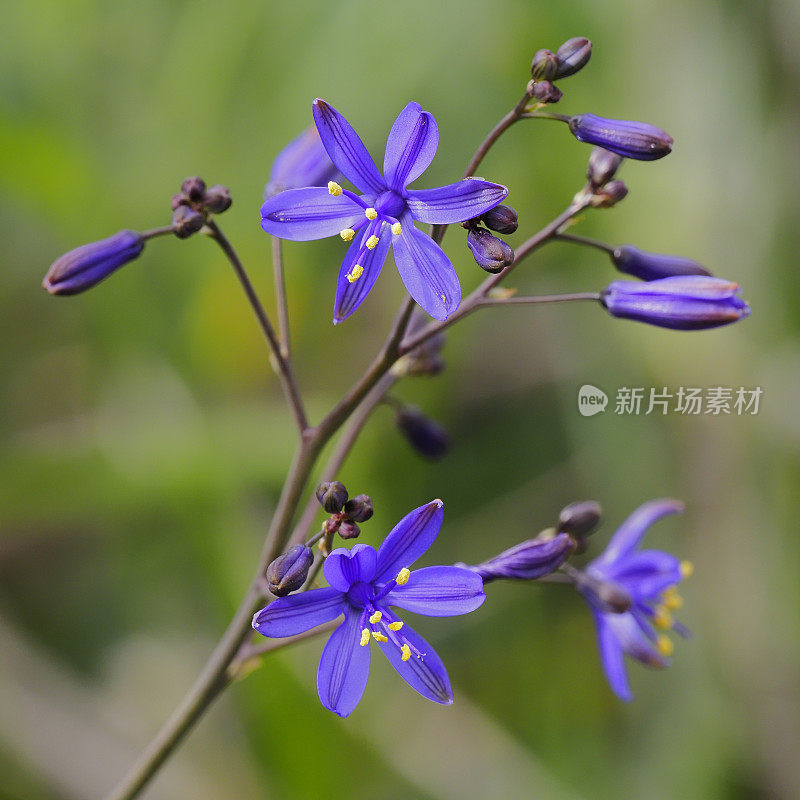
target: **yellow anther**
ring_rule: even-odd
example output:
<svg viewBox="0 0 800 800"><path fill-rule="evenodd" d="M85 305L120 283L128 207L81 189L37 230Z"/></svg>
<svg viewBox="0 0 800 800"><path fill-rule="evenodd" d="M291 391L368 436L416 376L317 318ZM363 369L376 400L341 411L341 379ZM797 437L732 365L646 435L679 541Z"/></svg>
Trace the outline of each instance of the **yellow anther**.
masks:
<svg viewBox="0 0 800 800"><path fill-rule="evenodd" d="M440 294L440 297L442 301L446 303L447 301L446 297L444 294Z"/></svg>
<svg viewBox="0 0 800 800"><path fill-rule="evenodd" d="M361 277L364 271L362 266L356 264L351 268L350 272L346 274L346 278L351 284Z"/></svg>
<svg viewBox="0 0 800 800"><path fill-rule="evenodd" d="M693 574L694 570L694 566L692 562L687 560L685 560L680 563L680 568L681 576L685 579L689 577Z"/></svg>
<svg viewBox="0 0 800 800"><path fill-rule="evenodd" d="M365 646L369 643L370 639L370 631L368 628L364 628L361 633L360 644L361 646Z"/></svg>
<svg viewBox="0 0 800 800"><path fill-rule="evenodd" d="M366 243L366 247L370 250L375 248L379 242L379 238L373 235L369 237Z"/></svg>
<svg viewBox="0 0 800 800"><path fill-rule="evenodd" d="M378 642L387 642L388 638L383 634L377 631L372 631L372 637Z"/></svg>
<svg viewBox="0 0 800 800"><path fill-rule="evenodd" d="M404 622L399 620L388 624L388 628L393 631L398 631L404 626Z"/></svg>
<svg viewBox="0 0 800 800"><path fill-rule="evenodd" d="M411 652L410 648L408 644L403 644L401 648L401 660L405 662L411 658Z"/></svg>
<svg viewBox="0 0 800 800"><path fill-rule="evenodd" d="M395 580L398 585L402 585L406 584L408 580L411 573L408 568L402 568L399 572L395 579Z"/></svg>
<svg viewBox="0 0 800 800"><path fill-rule="evenodd" d="M391 225L391 230L393 235L397 236L402 233L402 226L400 222L396 222Z"/></svg>
<svg viewBox="0 0 800 800"><path fill-rule="evenodd" d="M365 215L369 220L373 220L377 218L378 214L375 208L370 207L370 208L365 209Z"/></svg>
<svg viewBox="0 0 800 800"><path fill-rule="evenodd" d="M656 646L658 650L663 656L668 657L674 652L674 645L667 635L662 634L657 637Z"/></svg>
<svg viewBox="0 0 800 800"><path fill-rule="evenodd" d="M327 185L328 190L330 195L337 197L342 195L343 191L342 186L337 183L333 181L329 181Z"/></svg>
<svg viewBox="0 0 800 800"><path fill-rule="evenodd" d="M673 620L672 616L664 606L657 606L654 613L653 620L654 627L664 630L672 628L673 624Z"/></svg>
<svg viewBox="0 0 800 800"><path fill-rule="evenodd" d="M376 624L381 621L382 615L382 611L376 610L369 618L370 623Z"/></svg>
<svg viewBox="0 0 800 800"><path fill-rule="evenodd" d="M345 242L349 242L353 239L355 235L355 231L351 228L348 228L341 230L339 235Z"/></svg>
<svg viewBox="0 0 800 800"><path fill-rule="evenodd" d="M673 611L681 608L684 602L682 597L678 593L675 587L670 587L663 592L661 597L663 606L668 610Z"/></svg>

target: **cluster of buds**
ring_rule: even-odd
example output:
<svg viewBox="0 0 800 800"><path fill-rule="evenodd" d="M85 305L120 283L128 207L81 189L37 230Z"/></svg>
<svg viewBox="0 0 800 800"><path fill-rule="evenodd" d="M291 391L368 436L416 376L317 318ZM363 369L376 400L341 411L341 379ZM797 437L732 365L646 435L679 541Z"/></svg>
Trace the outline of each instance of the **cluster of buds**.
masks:
<svg viewBox="0 0 800 800"><path fill-rule="evenodd" d="M221 214L231 206L232 201L228 187L218 184L207 188L205 183L200 177L190 177L183 181L180 192L171 198L173 230L177 238L186 238L197 232L202 228L210 214Z"/></svg>
<svg viewBox="0 0 800 800"><path fill-rule="evenodd" d="M350 498L346 488L340 481L327 481L319 484L315 491L316 497L322 507L331 516L323 523L322 532L325 536L320 540L324 543L338 533L342 539L354 539L360 535L360 529L358 523L362 523L370 519L373 514L373 503L371 498L364 494Z"/></svg>
<svg viewBox="0 0 800 800"><path fill-rule="evenodd" d="M592 42L584 37L574 37L563 43L555 53L547 49L542 49L536 52L533 58L531 68L531 80L528 86L528 95L540 105L557 103L564 94L552 81L573 75L585 66L591 57L592 49Z"/></svg>
<svg viewBox="0 0 800 800"><path fill-rule="evenodd" d="M461 224L468 230L467 244L477 264L487 272L495 274L500 272L513 263L515 256L513 249L503 240L494 235L490 231L504 235L512 234L517 230L518 224L517 212L511 207L506 205L499 205L479 217L469 220Z"/></svg>
<svg viewBox="0 0 800 800"><path fill-rule="evenodd" d="M590 204L596 208L607 208L615 205L627 196L628 188L624 182L614 178L623 161L623 156L601 147L594 147L590 156L587 169L588 189L590 193Z"/></svg>

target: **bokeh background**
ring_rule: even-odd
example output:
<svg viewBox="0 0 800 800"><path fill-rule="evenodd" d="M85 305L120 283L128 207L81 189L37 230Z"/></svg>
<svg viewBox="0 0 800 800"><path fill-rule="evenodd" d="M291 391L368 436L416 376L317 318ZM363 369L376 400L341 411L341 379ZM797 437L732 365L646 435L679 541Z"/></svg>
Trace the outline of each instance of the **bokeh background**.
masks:
<svg viewBox="0 0 800 800"><path fill-rule="evenodd" d="M420 186L455 181L479 140L522 93L533 51L584 34L596 43L591 65L564 83L559 111L648 120L671 131L677 146L665 161L624 165L631 196L615 209L587 214L576 232L693 257L742 284L754 315L741 325L690 335L613 320L591 305L482 311L452 331L443 376L406 382L397 390L450 428L453 450L438 464L419 459L399 436L388 408L379 409L341 477L354 492L370 492L378 510L362 536L374 544L405 511L439 495L446 503L445 525L430 562L480 559L549 526L565 502L595 497L607 512L597 546L639 502L668 494L686 500L687 514L658 524L648 541L696 562L682 618L695 632L663 674L631 666L635 703L619 703L603 682L589 614L577 594L561 586L493 585L485 608L461 621L420 621L449 667L458 702L444 709L418 698L377 657L362 706L344 722L320 708L314 691L319 639L275 655L219 702L150 788L148 798L557 798L795 798L800 796L798 690L800 355L797 204L800 8L795 0L539 2L266 2L38 0L4 6L0 52L0 639L0 799L97 798L119 778L196 676L248 581L294 445L292 427L255 324L229 268L208 240L150 242L142 259L80 298L50 298L38 284L59 253L125 227L143 229L169 222L169 198L187 174L230 185L235 206L221 219L272 309L268 240L258 227L258 206L273 157L310 119L310 100L322 95L345 113L377 155L396 112L413 97L436 115L442 136L439 153ZM358 314L334 330L329 321L342 243L327 241L285 247L297 368L313 417L320 418L371 357L403 292L391 264ZM553 217L580 187L588 151L557 124L530 122L513 128L485 161L480 174L508 185L523 225L512 244ZM576 389L586 382L615 395L619 387L762 386L761 410L754 416L580 416ZM597 290L615 276L603 254L553 243L513 275L520 291ZM466 288L482 279L458 229L445 242Z"/></svg>

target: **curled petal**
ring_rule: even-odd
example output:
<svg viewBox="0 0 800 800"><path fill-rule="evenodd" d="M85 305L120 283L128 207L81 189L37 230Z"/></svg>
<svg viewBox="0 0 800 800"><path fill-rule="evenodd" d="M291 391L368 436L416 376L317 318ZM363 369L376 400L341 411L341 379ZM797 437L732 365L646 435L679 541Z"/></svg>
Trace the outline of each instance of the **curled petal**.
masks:
<svg viewBox="0 0 800 800"><path fill-rule="evenodd" d="M333 633L324 648L318 668L317 683L319 698L325 707L342 717L348 716L355 708L363 695L368 678L370 663L370 648L360 646L360 611L351 608L343 622Z"/></svg>
<svg viewBox="0 0 800 800"><path fill-rule="evenodd" d="M359 582L370 582L375 575L377 554L374 548L369 545L358 543L352 549L341 548L335 549L325 560L323 567L324 576L331 587L341 592L347 592L352 584Z"/></svg>
<svg viewBox="0 0 800 800"><path fill-rule="evenodd" d="M378 583L394 579L401 569L410 567L432 544L439 532L443 519L443 502L437 499L412 511L400 520L384 540L377 552L377 562L374 581Z"/></svg>
<svg viewBox="0 0 800 800"><path fill-rule="evenodd" d="M445 224L456 223L476 217L497 206L508 194L507 187L476 178L468 178L453 184L429 190L409 190L406 194L406 202L413 217L420 222L436 224Z"/></svg>
<svg viewBox="0 0 800 800"><path fill-rule="evenodd" d="M412 612L428 616L443 617L465 614L475 610L482 605L485 599L482 580L478 574L463 568L452 566L434 566L412 571L405 585L398 586L389 593L384 601L387 605L400 607Z"/></svg>
<svg viewBox="0 0 800 800"><path fill-rule="evenodd" d="M369 225L350 245L341 266L337 284L333 320L334 324L340 323L354 312L364 300L373 286L383 266L391 244L391 237L385 229L388 224L377 221L377 226ZM379 241L373 249L367 248L366 243L374 235L378 236ZM353 268L357 265L361 267L361 271L356 278Z"/></svg>
<svg viewBox="0 0 800 800"><path fill-rule="evenodd" d="M281 638L302 633L335 618L345 611L346 602L342 592L332 588L320 588L284 597L276 600L255 614L252 623L253 628L264 636Z"/></svg>
<svg viewBox="0 0 800 800"><path fill-rule="evenodd" d="M613 692L622 700L628 702L633 700L624 660L624 652L611 626L607 624L607 615L595 611L594 618L597 632L600 657L603 670Z"/></svg>
<svg viewBox="0 0 800 800"><path fill-rule="evenodd" d="M434 158L438 145L438 127L434 118L430 113L424 112L418 103L412 101L401 112L394 123L387 140L384 162L384 173L385 179L390 188L397 192L401 192L407 184L412 182L422 174Z"/></svg>
<svg viewBox="0 0 800 800"><path fill-rule="evenodd" d="M345 194L333 197L325 187L310 187L282 192L268 199L261 207L261 226L266 232L278 237L298 241L305 241L323 238L334 235L363 219L363 209Z"/></svg>

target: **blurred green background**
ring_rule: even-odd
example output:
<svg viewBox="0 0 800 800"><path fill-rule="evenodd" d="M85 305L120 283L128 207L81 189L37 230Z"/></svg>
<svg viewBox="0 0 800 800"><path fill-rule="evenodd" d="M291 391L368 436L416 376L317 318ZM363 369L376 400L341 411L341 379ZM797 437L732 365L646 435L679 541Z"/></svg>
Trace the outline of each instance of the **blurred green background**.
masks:
<svg viewBox="0 0 800 800"><path fill-rule="evenodd" d="M438 155L419 186L455 181L478 141L522 93L533 52L583 34L596 44L589 68L564 83L559 111L647 120L670 131L677 143L669 159L623 167L631 196L615 210L588 213L576 232L695 258L743 285L754 315L741 325L690 335L613 320L591 305L482 312L455 328L445 350L449 369L440 378L409 381L398 390L451 429L453 452L439 464L421 461L398 436L388 408L379 409L341 477L353 492L370 492L378 510L362 536L373 544L408 510L438 495L446 501L445 526L428 562L481 559L548 526L564 502L595 497L608 515L597 545L645 499L668 495L686 500L687 514L659 524L648 541L696 562L682 618L695 632L663 674L631 666L635 703L617 702L602 678L590 617L580 597L563 586L496 585L482 610L460 621L420 621L450 669L457 704L443 709L418 698L376 657L365 699L344 722L322 709L314 691L319 639L276 655L219 702L145 795L151 798L565 798L796 798L800 796L798 686L798 479L800 475L800 283L797 278L798 92L800 85L800 8L795 0L498 2L189 2L33 2L5 4L0 42L0 355L0 799L97 798L119 778L195 677L246 587L294 445L291 422L244 298L217 249L203 239L153 241L141 260L78 299L49 298L38 286L49 264L65 250L124 228L144 229L169 222L169 198L187 174L230 185L235 205L221 220L272 309L268 240L258 227L258 207L273 157L310 121L310 100L321 95L346 114L378 159L392 119L411 98L435 114L442 136ZM342 243L327 241L285 247L297 368L316 420L369 361L403 292L391 264L358 314L334 330L329 323ZM512 244L553 217L580 187L589 150L551 122L513 127L486 160L480 174L508 185L522 225ZM576 389L586 382L614 395L619 387L762 386L758 416L579 416ZM615 276L603 254L554 243L513 275L521 291L597 290ZM445 243L467 289L482 279L456 228Z"/></svg>

